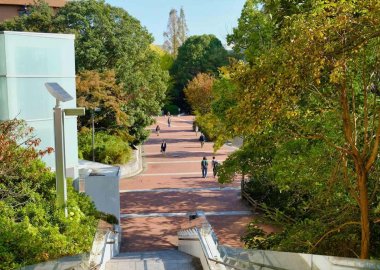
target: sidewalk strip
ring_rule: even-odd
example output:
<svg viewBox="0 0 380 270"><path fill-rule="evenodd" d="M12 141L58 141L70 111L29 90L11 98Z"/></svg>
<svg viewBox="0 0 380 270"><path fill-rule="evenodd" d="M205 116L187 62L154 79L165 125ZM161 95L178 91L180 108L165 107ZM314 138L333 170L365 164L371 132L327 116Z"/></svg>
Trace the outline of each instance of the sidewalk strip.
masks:
<svg viewBox="0 0 380 270"><path fill-rule="evenodd" d="M209 188L176 188L150 189L130 190L120 190L120 193L125 193L144 192L156 193L167 192L188 192L207 191L229 191L233 190L238 191L242 188L238 187L225 187L221 188L217 187L213 187Z"/></svg>
<svg viewBox="0 0 380 270"><path fill-rule="evenodd" d="M153 213L133 214L121 214L120 217L123 218L136 218L157 217L186 217L188 216L188 212L174 212L172 213ZM251 211L218 211L220 212L214 211L210 211L212 212L204 212L206 216L245 216L254 215L255 213Z"/></svg>
<svg viewBox="0 0 380 270"><path fill-rule="evenodd" d="M191 125L181 126L173 125L173 122L171 122L171 126L166 128L170 129L171 127L175 127L186 128L191 129ZM162 124L164 126L166 125L167 127L167 119L166 122L161 121L157 121L157 123ZM163 130L161 127L161 131ZM155 129L151 129L154 130L155 132Z"/></svg>
<svg viewBox="0 0 380 270"><path fill-rule="evenodd" d="M201 172L199 171L195 172L191 172L175 173L164 173L148 174L141 174L137 176L162 176L179 175L201 175ZM201 179L201 176L200 177Z"/></svg>
<svg viewBox="0 0 380 270"><path fill-rule="evenodd" d="M191 148L195 148L202 149L200 146L200 142L198 141L192 143L188 143L189 141L190 140L185 140L181 141L177 140L175 143L175 144L177 144L181 143L180 145L175 147L187 147L194 146ZM144 148L147 148L152 147L157 148L158 145L159 147L161 142L156 143L158 144L150 144L144 145ZM165 140L166 140L168 144L168 141L171 139L166 138ZM170 143L170 144L174 144L174 143ZM183 141L184 144L182 144ZM193 138L196 139L198 138ZM191 140L193 140L192 138Z"/></svg>
<svg viewBox="0 0 380 270"><path fill-rule="evenodd" d="M200 159L196 159L198 160L189 160L173 161L156 161L146 162L146 164L165 164L182 163L201 163ZM217 159L218 162L223 162L224 160Z"/></svg>

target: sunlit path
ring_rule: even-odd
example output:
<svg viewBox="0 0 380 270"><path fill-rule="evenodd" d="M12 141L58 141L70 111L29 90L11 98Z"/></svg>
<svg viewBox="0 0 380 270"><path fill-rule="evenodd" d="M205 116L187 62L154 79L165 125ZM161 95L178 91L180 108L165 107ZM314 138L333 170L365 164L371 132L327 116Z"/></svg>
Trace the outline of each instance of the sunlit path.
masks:
<svg viewBox="0 0 380 270"><path fill-rule="evenodd" d="M240 200L240 182L237 181L228 185L220 185L212 175L211 160L214 155L218 161L224 161L229 153L233 152L236 148L229 146L225 146L216 153L213 153L212 143L207 141L202 149L198 139L199 135L192 131L192 115L184 117L172 117L171 127L167 127L167 117L158 117L157 122L161 128L160 136L156 135L154 131L155 125L150 126L152 133L149 139L143 146L143 152L146 169L140 175L127 179L122 179L120 185L121 212L123 233L122 251L143 251L175 248L177 244L176 235L178 230L188 223L187 213L198 210L204 211L209 221L214 228L221 243L233 246L241 246L240 237L253 216L250 208ZM203 156L206 156L209 161L208 177L204 179L201 175L200 163ZM163 139L167 141L167 150L165 156L160 151L160 145Z"/></svg>

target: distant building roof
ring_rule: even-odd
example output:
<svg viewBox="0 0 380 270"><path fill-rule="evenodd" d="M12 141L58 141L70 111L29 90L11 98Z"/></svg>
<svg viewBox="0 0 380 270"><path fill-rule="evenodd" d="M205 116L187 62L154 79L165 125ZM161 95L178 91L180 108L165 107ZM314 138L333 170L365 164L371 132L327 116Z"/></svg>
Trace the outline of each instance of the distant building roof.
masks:
<svg viewBox="0 0 380 270"><path fill-rule="evenodd" d="M33 0L0 0L0 5L21 5L19 6L26 5L32 5L36 2ZM56 8L63 7L67 1L63 0L45 0L46 3L51 7Z"/></svg>

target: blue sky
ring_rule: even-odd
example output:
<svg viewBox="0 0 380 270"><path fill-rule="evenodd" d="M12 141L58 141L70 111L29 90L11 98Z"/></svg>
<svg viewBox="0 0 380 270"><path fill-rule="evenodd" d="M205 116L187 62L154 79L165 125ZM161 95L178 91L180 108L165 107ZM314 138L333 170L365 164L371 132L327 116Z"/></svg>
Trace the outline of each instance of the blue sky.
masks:
<svg viewBox="0 0 380 270"><path fill-rule="evenodd" d="M170 9L174 8L178 10L182 7L184 8L187 24L189 29L189 35L209 34L213 34L221 40L223 44L227 43L225 39L227 34L232 32L232 28L236 26L245 0L106 0L110 5L121 7L128 11L128 13L139 20L143 26L147 28L149 32L153 34L155 40L154 44L163 44L163 33L166 29Z"/></svg>

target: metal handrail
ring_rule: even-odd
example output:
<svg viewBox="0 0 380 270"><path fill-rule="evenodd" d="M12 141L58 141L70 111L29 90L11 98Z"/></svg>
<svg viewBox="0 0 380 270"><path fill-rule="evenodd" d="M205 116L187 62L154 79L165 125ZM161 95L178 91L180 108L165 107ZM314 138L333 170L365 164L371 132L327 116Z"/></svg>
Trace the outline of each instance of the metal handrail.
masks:
<svg viewBox="0 0 380 270"><path fill-rule="evenodd" d="M238 270L247 270L239 267L237 267L232 265L224 262L222 261L216 260L207 256L206 259L217 263L217 264L221 264L228 267Z"/></svg>
<svg viewBox="0 0 380 270"><path fill-rule="evenodd" d="M203 241L201 241L201 234L198 227L195 227L197 226L191 228L195 229L198 235L198 239L201 245L202 249L203 252L207 261L207 263L210 269L211 269L211 267L209 263L209 261L212 261L218 264L219 264L238 270L245 270L245 269L225 262L223 261L217 260L208 256L205 251L206 247L204 245ZM248 261L243 261L239 259L236 259L246 263L251 264L262 267L264 267L275 270L287 270L287 269L279 267L273 266L268 265L254 262ZM181 239L184 240L186 240L186 238ZM235 258L229 257L233 259Z"/></svg>
<svg viewBox="0 0 380 270"><path fill-rule="evenodd" d="M287 270L287 269L279 267L273 266L268 265L254 262L248 261L244 261L244 262L258 266L272 269L277 270ZM220 261L210 258L208 258L208 259L217 263L219 263L229 267L231 267L238 270L247 270L236 266L234 266L230 264Z"/></svg>

